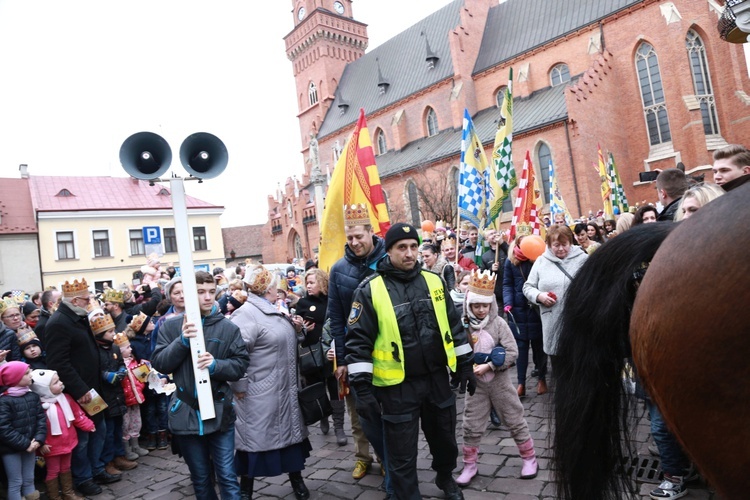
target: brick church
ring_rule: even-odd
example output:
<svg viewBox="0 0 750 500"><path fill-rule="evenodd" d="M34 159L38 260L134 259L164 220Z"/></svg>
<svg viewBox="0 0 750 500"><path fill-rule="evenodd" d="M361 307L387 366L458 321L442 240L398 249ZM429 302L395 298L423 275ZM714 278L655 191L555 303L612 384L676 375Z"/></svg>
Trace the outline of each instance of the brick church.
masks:
<svg viewBox="0 0 750 500"><path fill-rule="evenodd" d="M294 258L306 259L317 253L320 221L327 180L362 108L364 108L391 221L407 221L418 227L423 219L450 219L455 209L463 111L467 108L490 158L499 116L499 101L513 67L514 120L513 161L519 175L528 149L548 201L548 163L551 158L564 200L574 216L601 209L599 177L592 164L597 159L597 144L614 155L629 202L656 202L654 184L639 182L639 172L674 167L681 162L689 174L710 173L713 151L729 143L746 143L750 133L750 80L742 46L722 42L716 27L725 2L714 0L484 0L455 0L366 54L368 43L366 19L357 20L351 0L292 0L294 26L284 40L296 83L300 133L305 161L299 175L285 181L269 199L269 219L263 229L264 262L289 262ZM502 221L509 224L513 205L507 202Z"/></svg>

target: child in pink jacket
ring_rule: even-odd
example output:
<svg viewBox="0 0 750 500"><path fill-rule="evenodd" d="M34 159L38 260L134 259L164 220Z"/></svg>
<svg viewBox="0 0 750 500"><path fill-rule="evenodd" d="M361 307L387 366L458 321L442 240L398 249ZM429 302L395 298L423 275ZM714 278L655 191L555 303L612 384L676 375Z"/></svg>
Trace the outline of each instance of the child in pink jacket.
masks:
<svg viewBox="0 0 750 500"><path fill-rule="evenodd" d="M46 482L49 499L60 498L60 489L65 499L82 498L74 491L71 469L72 451L78 443L76 428L92 433L95 429L94 424L70 395L62 393L64 386L55 370L39 369L32 371L32 381L31 390L39 396L47 415L47 436L45 444L41 447L39 452L45 459L47 469Z"/></svg>

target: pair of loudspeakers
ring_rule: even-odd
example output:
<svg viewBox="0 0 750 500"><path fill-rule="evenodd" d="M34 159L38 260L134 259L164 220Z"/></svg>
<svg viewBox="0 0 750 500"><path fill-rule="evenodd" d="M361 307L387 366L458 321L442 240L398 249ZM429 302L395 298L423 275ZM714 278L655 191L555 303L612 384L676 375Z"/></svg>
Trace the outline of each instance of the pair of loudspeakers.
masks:
<svg viewBox="0 0 750 500"><path fill-rule="evenodd" d="M137 179L146 180L157 180L168 171L172 158L172 151L166 140L157 134L150 132L139 132L128 137L121 146L119 155L121 163L126 173ZM209 133L202 132L190 135L183 142L180 148L180 162L190 175L199 179L208 179L216 177L222 173L228 164L228 151L223 142L215 136Z"/></svg>

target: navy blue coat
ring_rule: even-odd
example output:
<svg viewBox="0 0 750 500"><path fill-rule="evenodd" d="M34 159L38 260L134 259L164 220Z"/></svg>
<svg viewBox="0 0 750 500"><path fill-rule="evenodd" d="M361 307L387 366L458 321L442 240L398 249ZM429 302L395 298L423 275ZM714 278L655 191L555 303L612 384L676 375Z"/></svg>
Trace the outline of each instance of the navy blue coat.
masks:
<svg viewBox="0 0 750 500"><path fill-rule="evenodd" d="M345 248L345 256L337 261L331 268L329 275L329 286L328 305L326 317L330 320L331 335L335 342L337 363L339 367L346 365L344 348L345 342L346 324L351 311L352 299L354 292L362 280L375 272L377 263L385 253L385 247L384 240L376 236L373 236L374 249L366 258L359 258L349 249L348 244Z"/></svg>
<svg viewBox="0 0 750 500"><path fill-rule="evenodd" d="M503 281L503 305L512 307L511 313L515 319L515 323L508 316L508 323L516 339L528 341L542 338L542 324L538 311L531 307L523 293L523 286L534 263L530 261L523 261L517 266L511 263L510 259L506 259L504 264Z"/></svg>
<svg viewBox="0 0 750 500"><path fill-rule="evenodd" d="M46 413L42 406L39 396L31 391L21 396L0 396L0 454L10 454L25 451L31 443L32 439L36 439L43 446L47 435L46 418Z"/></svg>

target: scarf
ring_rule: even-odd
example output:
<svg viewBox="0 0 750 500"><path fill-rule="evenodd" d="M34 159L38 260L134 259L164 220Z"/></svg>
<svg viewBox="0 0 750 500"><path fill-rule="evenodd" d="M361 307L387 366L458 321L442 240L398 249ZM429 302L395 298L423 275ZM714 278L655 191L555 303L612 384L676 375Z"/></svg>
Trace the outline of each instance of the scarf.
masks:
<svg viewBox="0 0 750 500"><path fill-rule="evenodd" d="M520 261L529 261L528 257L524 255L519 246L514 246L513 252L515 257Z"/></svg>
<svg viewBox="0 0 750 500"><path fill-rule="evenodd" d="M58 404L62 410L64 415L67 428L70 428L70 423L74 421L75 417L68 401L64 394L62 393L55 396L42 398L42 405L46 412L50 430L52 435L61 435L62 431L59 420L58 412L55 404Z"/></svg>
<svg viewBox="0 0 750 500"><path fill-rule="evenodd" d="M465 307L465 312L468 317L470 326L472 330L481 330L488 324L490 317L489 313L484 319L481 320L476 317L469 306L468 303L466 309Z"/></svg>
<svg viewBox="0 0 750 500"><path fill-rule="evenodd" d="M18 397L23 395L30 391L29 387L14 386L9 388L1 395L6 395L12 397Z"/></svg>

